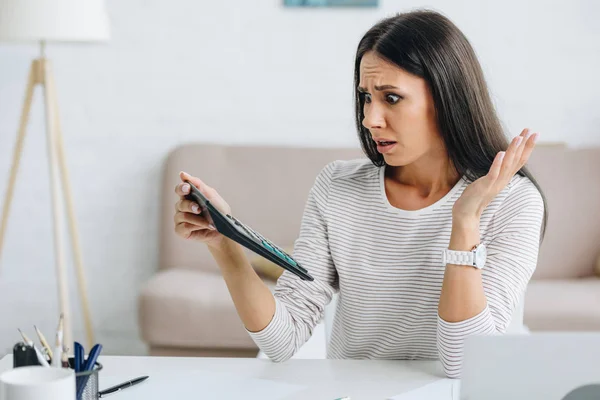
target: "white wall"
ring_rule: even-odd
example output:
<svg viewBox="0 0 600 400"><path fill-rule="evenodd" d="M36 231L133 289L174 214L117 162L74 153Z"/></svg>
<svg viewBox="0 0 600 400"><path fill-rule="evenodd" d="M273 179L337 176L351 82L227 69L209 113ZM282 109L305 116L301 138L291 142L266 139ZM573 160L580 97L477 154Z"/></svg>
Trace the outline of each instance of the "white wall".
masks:
<svg viewBox="0 0 600 400"><path fill-rule="evenodd" d="M599 144L600 29L595 18L600 14L598 3L592 0L534 1L434 1L430 2L381 0L379 9L284 9L279 1L108 0L113 39L108 45L51 45L47 51L54 64L63 127L97 335L108 353L139 353L143 348L137 340L136 294L140 286L157 268L159 168L168 150L186 141L329 146L356 146L352 117L352 71L354 52L360 37L375 21L394 12L427 5L445 13L468 35L480 58L502 118L513 136L526 126L539 131L545 140L565 141L574 146ZM40 92L36 95L0 268L0 354L18 340L17 326L32 332L34 322L50 335L56 324L57 307L52 246L47 163ZM0 194L5 192L28 66L37 53L36 47L0 44ZM74 300L75 338L84 341L79 310ZM71 267L71 299L76 300L74 272Z"/></svg>

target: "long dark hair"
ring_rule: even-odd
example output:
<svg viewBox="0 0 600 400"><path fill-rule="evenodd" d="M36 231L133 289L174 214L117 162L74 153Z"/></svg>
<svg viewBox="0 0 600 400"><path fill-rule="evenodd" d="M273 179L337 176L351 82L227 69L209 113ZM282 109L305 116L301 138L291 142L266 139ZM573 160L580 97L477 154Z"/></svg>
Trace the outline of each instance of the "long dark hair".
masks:
<svg viewBox="0 0 600 400"><path fill-rule="evenodd" d="M366 52L371 51L408 72L425 79L431 89L439 128L449 157L460 176L464 176L471 182L487 174L497 153L506 150L509 144L490 97L483 72L472 47L462 32L446 17L438 12L422 9L396 15L382 20L372 27L363 37L359 43L356 54L354 79L355 103L355 121L363 151L375 165L381 167L385 165L383 155L378 152L368 129L363 126L363 100L358 90L361 60ZM544 203L543 237L547 221L547 206L545 197L538 183L528 169L524 167L517 173L530 179L540 192Z"/></svg>

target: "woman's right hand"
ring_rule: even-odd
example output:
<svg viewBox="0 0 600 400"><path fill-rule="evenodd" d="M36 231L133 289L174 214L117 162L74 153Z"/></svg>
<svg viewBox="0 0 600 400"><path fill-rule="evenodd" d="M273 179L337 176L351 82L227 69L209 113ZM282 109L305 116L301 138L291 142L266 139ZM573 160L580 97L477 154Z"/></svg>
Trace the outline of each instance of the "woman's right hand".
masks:
<svg viewBox="0 0 600 400"><path fill-rule="evenodd" d="M205 216L201 213L201 209L197 203L185 198L190 192L190 188L186 181L190 182L218 209L225 214L231 214L230 207L217 192L214 188L208 186L198 178L191 176L184 172L180 172L180 178L182 182L176 186L175 191L180 198L175 205L175 213L174 217L175 231L181 238L197 240L215 248L222 245L226 237L218 232L208 221Z"/></svg>

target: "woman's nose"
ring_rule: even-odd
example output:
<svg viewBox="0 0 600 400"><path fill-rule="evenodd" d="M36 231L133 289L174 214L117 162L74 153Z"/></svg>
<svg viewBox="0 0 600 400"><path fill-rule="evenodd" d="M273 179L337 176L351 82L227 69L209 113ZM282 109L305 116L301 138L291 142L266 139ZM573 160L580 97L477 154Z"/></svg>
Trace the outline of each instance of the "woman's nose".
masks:
<svg viewBox="0 0 600 400"><path fill-rule="evenodd" d="M385 128L385 119L382 111L377 107L372 104L371 103L370 107L365 108L364 113L364 117L362 123L365 128L370 129L380 129Z"/></svg>

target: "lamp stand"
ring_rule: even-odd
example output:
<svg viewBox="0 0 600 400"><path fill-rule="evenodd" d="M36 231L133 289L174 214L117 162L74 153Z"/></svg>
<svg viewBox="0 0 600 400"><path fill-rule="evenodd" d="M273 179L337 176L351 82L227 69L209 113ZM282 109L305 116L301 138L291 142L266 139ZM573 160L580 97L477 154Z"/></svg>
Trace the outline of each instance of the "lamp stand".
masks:
<svg viewBox="0 0 600 400"><path fill-rule="evenodd" d="M63 216L62 204L59 191L60 181L62 180L63 195L66 202L66 207L78 284L82 305L88 349L95 344L81 254L68 170L66 165L62 134L60 127L56 92L50 61L44 57L45 43L41 41L41 57L33 60L30 68L24 103L20 120L10 173L7 191L5 196L0 227L0 252L1 254L13 194L32 102L33 92L38 84L42 87L44 97L47 144L50 178L51 197L54 235L55 262L60 309L64 319L63 324L63 341L69 352L73 352L73 339L68 284L62 234Z"/></svg>

